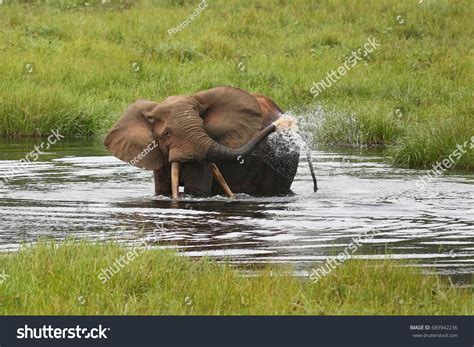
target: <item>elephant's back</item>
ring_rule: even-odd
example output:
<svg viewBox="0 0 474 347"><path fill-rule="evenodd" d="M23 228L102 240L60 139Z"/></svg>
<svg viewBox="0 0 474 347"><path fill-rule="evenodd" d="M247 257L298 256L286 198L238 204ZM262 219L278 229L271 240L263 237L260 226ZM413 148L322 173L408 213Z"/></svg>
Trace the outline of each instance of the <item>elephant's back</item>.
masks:
<svg viewBox="0 0 474 347"><path fill-rule="evenodd" d="M263 95L254 93L253 95L257 100L259 104L262 111L263 116L263 120L262 129L269 125L275 121L280 117L283 112L279 106L275 102L269 98Z"/></svg>

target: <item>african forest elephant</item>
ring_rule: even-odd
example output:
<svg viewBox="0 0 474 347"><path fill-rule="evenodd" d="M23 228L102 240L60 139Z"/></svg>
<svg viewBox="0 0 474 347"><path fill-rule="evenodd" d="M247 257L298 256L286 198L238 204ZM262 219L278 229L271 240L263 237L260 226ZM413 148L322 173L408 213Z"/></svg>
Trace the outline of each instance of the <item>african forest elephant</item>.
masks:
<svg viewBox="0 0 474 347"><path fill-rule="evenodd" d="M178 196L179 185L183 185L185 193L201 195L244 193L255 195L274 195L287 194L297 170L300 150L296 142L291 143L283 133L279 132L269 137L271 133L289 126L288 118L280 118L282 111L273 101L262 95L251 94L241 89L230 87L218 87L188 96L170 96L160 103L152 101L140 100L132 104L109 132L104 142L105 146L118 158L140 168L154 171L155 187L156 194Z"/></svg>

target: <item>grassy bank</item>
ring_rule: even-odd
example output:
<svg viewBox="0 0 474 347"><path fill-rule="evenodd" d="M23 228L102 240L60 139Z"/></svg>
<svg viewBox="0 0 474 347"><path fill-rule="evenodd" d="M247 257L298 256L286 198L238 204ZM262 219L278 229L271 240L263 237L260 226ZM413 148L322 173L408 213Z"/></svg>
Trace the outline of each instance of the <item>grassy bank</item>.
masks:
<svg viewBox="0 0 474 347"><path fill-rule="evenodd" d="M96 135L104 133L127 104L138 98L159 100L169 95L190 93L220 85L233 85L268 95L286 109L308 117L318 142L353 146L383 144L390 148L392 162L399 165L426 167L450 154L456 147L474 135L472 54L473 30L471 23L474 5L471 0L378 1L353 1L335 0L259 1L221 0L209 1L208 6L183 30L171 36L167 32L191 15L200 2L174 0L113 2L102 5L100 1L53 1L46 5L38 1L0 5L0 39L1 77L0 133L11 135L49 134L52 128L61 127L63 133L71 135ZM343 64L353 51L361 48L368 38L374 38L382 45L315 98L310 92L312 85ZM468 151L457 163L457 168L474 170L474 151ZM325 112L313 112L319 105Z"/></svg>
<svg viewBox="0 0 474 347"><path fill-rule="evenodd" d="M59 246L50 243L35 246L10 255L0 255L0 269L9 276L0 285L0 314L149 314L180 315L184 314L223 315L258 314L269 315L280 314L347 315L408 314L425 315L472 315L474 311L472 299L472 291L448 286L436 276L422 276L419 271L404 267L398 267L391 261L348 261L329 275L315 283L290 276L271 276L271 270L267 269L255 277L239 277L236 270L226 265L219 265L207 259L193 261L169 251L149 250L139 255L103 284L98 275L121 256L125 256L129 250L117 245L94 245L87 243L70 243Z"/></svg>

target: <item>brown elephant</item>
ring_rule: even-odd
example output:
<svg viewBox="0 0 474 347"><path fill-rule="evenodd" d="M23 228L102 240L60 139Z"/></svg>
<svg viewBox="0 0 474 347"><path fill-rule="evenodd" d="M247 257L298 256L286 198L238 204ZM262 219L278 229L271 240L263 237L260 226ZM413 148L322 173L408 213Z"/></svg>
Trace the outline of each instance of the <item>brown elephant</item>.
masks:
<svg viewBox="0 0 474 347"><path fill-rule="evenodd" d="M297 145L288 146L288 141L280 138L270 142L267 137L278 129L283 129L288 126L288 119L280 118L282 110L269 98L232 87L218 87L188 96L170 96L160 103L152 101L140 100L131 105L106 136L104 144L117 158L141 168L154 171L155 187L156 194L178 196L178 188L180 184L184 186L185 193L204 195L243 193L255 195L268 195L287 194L297 170L299 158L299 149Z"/></svg>

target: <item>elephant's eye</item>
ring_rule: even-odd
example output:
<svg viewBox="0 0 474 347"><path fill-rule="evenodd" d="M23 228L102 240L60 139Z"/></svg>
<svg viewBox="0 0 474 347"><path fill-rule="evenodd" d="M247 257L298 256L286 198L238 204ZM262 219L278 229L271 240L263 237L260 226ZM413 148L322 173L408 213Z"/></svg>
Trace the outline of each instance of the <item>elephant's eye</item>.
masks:
<svg viewBox="0 0 474 347"><path fill-rule="evenodd" d="M146 114L144 115L147 121L151 124L152 124L156 121L155 120L153 116L149 114Z"/></svg>
<svg viewBox="0 0 474 347"><path fill-rule="evenodd" d="M170 146L172 142L171 137L170 131L166 130L161 134L160 138L161 137L168 147L169 146Z"/></svg>
<svg viewBox="0 0 474 347"><path fill-rule="evenodd" d="M160 122L155 128L155 130L159 137L160 137L165 140L166 140L170 139L171 135L171 131L169 127L164 125L163 122Z"/></svg>

